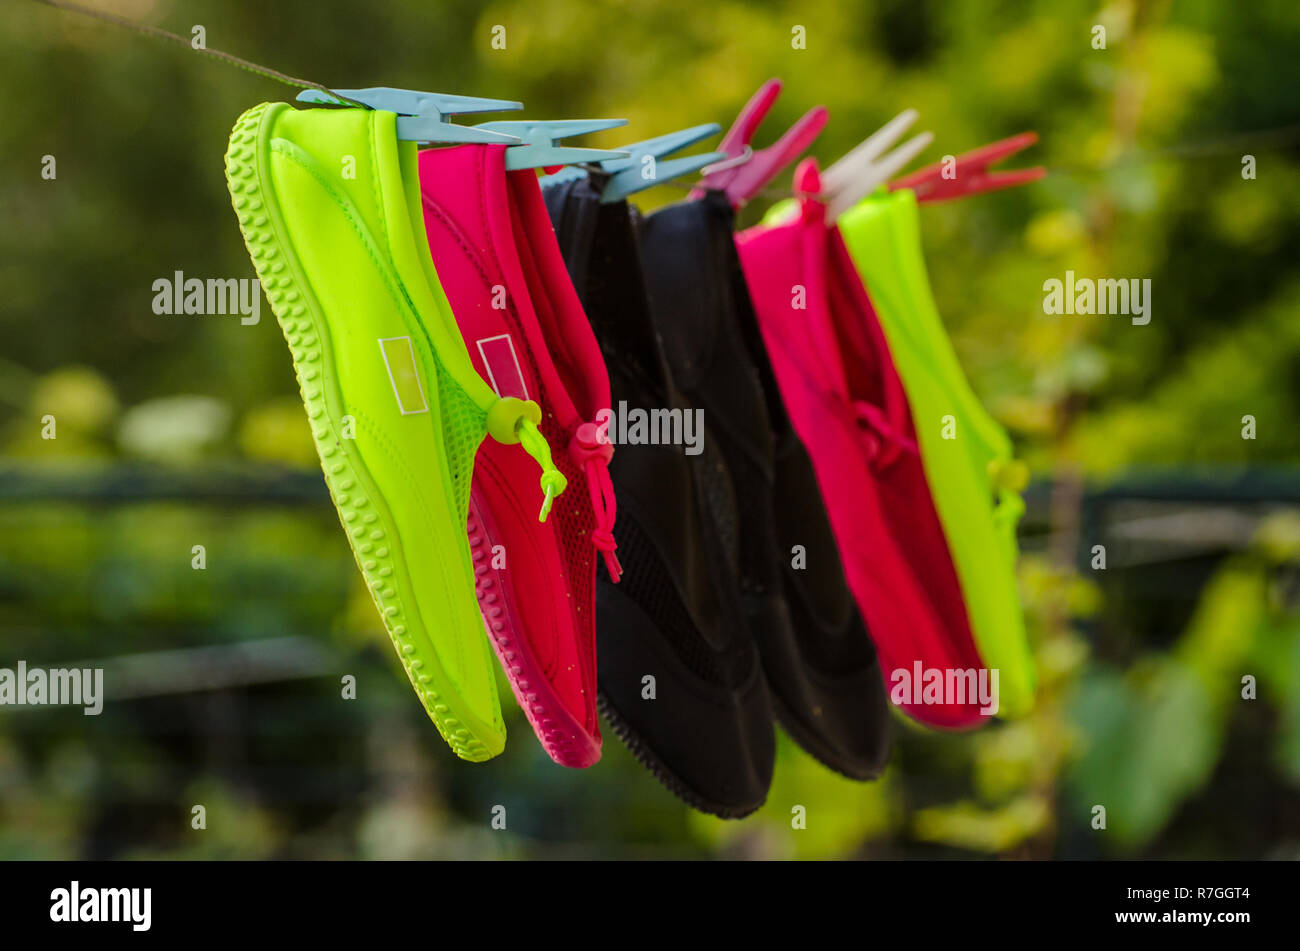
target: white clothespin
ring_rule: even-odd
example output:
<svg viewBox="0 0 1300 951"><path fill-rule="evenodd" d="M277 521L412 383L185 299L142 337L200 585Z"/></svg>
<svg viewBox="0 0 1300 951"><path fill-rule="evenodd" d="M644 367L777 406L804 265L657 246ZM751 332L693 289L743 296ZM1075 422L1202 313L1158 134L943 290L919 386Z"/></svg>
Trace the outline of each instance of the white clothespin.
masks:
<svg viewBox="0 0 1300 951"><path fill-rule="evenodd" d="M918 118L918 112L908 108L822 173L822 188L827 207L827 222L831 222L892 178L930 145L934 137L929 131L918 134L890 153L884 154Z"/></svg>

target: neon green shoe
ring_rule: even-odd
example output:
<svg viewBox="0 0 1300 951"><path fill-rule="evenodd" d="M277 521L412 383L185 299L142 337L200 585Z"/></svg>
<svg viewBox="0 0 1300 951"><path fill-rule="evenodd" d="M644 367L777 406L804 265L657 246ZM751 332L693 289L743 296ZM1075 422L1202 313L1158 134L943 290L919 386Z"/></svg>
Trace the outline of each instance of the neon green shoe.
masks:
<svg viewBox="0 0 1300 951"><path fill-rule="evenodd" d="M837 225L871 297L912 408L925 470L963 591L975 640L986 667L999 669L1001 713L1012 717L1032 707L1035 676L1018 595L1015 568L1018 552L1016 526L1025 506L1020 494L1028 478L1024 465L1013 460L1011 443L1004 429L987 413L969 385L934 304L922 253L915 194L907 189L879 193L866 199L838 218ZM956 438L943 438L947 416L953 417Z"/></svg>
<svg viewBox="0 0 1300 951"><path fill-rule="evenodd" d="M415 144L397 141L394 113L356 109L294 109L283 103L256 105L236 122L226 156L227 181L247 248L293 354L299 385L331 494L368 587L415 690L444 739L462 759L481 761L501 753L505 739L495 680L495 664L478 608L466 524L475 453L487 432L503 444L522 441L543 466L543 483L555 496L564 488L535 423L541 419L536 403L500 398L476 375L432 264L423 221Z"/></svg>

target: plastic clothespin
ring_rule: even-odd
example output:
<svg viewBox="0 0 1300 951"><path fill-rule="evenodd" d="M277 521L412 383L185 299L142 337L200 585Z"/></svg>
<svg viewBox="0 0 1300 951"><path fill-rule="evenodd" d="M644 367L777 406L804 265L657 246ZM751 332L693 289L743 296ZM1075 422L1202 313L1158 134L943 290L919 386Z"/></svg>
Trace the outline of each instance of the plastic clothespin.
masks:
<svg viewBox="0 0 1300 951"><path fill-rule="evenodd" d="M691 198L700 198L709 190L723 190L734 208L741 207L809 147L825 125L829 114L825 107L817 106L804 115L771 146L755 151L750 144L755 133L781 92L781 81L775 78L765 82L746 105L720 144L720 148L729 158L704 169L704 180L691 194Z"/></svg>
<svg viewBox="0 0 1300 951"><path fill-rule="evenodd" d="M555 144L561 139L619 127L627 125L627 119L608 119L602 120L511 120L490 122L477 125L476 129L513 136L522 144L508 149L505 156L505 169L510 170L556 166L623 158L628 154L622 151L568 147Z"/></svg>
<svg viewBox="0 0 1300 951"><path fill-rule="evenodd" d="M725 153L715 152L661 161L657 160L700 140L718 133L721 127L715 123L707 123L639 142L621 146L627 157L597 162L598 170L608 176L601 192L600 203L609 204L622 200L635 193L699 170L726 157ZM589 176L589 169L569 167L542 179L543 186L560 184ZM644 159L648 156L656 159L652 174L647 177Z"/></svg>
<svg viewBox="0 0 1300 951"><path fill-rule="evenodd" d="M1016 186L1044 178L1048 171L1042 166L1004 172L989 172L988 167L1036 143L1038 139L1037 133L1030 131L1002 140L956 157L955 162L941 162L891 183L891 190L906 188L913 189L919 202L950 200Z"/></svg>
<svg viewBox="0 0 1300 951"><path fill-rule="evenodd" d="M827 207L827 220L832 222L902 170L922 151L932 143L934 136L931 132L923 132L913 137L890 153L884 154L916 120L918 113L908 108L822 173L821 182Z"/></svg>
<svg viewBox="0 0 1300 951"><path fill-rule="evenodd" d="M426 92L388 87L372 87L361 89L338 89L338 94L377 110L390 111L397 114L397 136L399 140L421 143L444 143L519 144L521 140L517 136L475 127L459 126L448 121L448 116L519 110L524 106L520 102ZM307 89L297 96L298 101L317 104L352 105L317 89Z"/></svg>
<svg viewBox="0 0 1300 951"><path fill-rule="evenodd" d="M602 170L611 176L601 193L601 202L606 204L619 201L655 185L694 173L727 157L724 152L713 152L664 160L660 160L694 143L717 134L720 130L718 123L707 123L628 145L622 147L630 154L628 158L602 163ZM647 157L654 159L652 166L645 162Z"/></svg>

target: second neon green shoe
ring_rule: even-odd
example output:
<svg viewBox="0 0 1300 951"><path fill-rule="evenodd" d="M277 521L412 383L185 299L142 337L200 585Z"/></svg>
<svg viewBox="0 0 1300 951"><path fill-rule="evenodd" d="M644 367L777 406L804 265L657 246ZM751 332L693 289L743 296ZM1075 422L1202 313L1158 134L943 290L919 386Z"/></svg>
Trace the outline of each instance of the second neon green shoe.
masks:
<svg viewBox="0 0 1300 951"><path fill-rule="evenodd" d="M542 416L536 403L498 398L475 372L432 264L423 220L415 145L397 140L394 113L359 109L297 109L277 103L255 106L236 122L226 157L227 182L247 247L293 355L300 389L330 492L375 604L417 694L445 740L463 760L482 761L500 753L506 741L495 681L495 662L481 620L466 526L474 457L487 432L502 443L521 443L543 466L542 484L554 496L564 487L536 425Z"/></svg>
<svg viewBox="0 0 1300 951"><path fill-rule="evenodd" d="M1013 459L1011 442L1005 430L988 414L969 385L934 303L922 253L916 195L908 189L873 194L842 215L837 223L848 250L869 291L911 404L925 469L963 591L975 640L985 665L1000 670L1000 699L1003 716L1019 716L1033 705L1035 674L1019 599L1015 571L1018 552L1015 527L1026 507L1020 493L1028 479L1025 466Z"/></svg>

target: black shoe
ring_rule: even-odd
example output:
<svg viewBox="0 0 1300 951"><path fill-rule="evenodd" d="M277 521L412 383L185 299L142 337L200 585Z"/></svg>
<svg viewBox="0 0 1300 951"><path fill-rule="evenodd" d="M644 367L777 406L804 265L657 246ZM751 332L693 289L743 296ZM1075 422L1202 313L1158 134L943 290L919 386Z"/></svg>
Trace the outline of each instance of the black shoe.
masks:
<svg viewBox="0 0 1300 951"><path fill-rule="evenodd" d="M728 819L749 815L765 801L773 773L775 741L769 695L754 641L747 627L733 566L738 556L737 499L710 432L705 434L701 455L687 455L682 445L617 444L610 471L617 499L616 537L623 571L621 582L612 584L602 565L597 580L597 654L599 703L614 732L671 791L693 807ZM675 386L650 318L635 231L627 203L601 205L592 185L583 180L545 188L546 201L569 269L609 368L613 408L693 410Z"/></svg>
<svg viewBox="0 0 1300 951"><path fill-rule="evenodd" d="M873 644L847 585L812 465L785 412L762 340L733 241L734 214L724 195L714 193L699 201L674 204L644 219L641 230L641 249L653 317L673 379L693 406L702 407L740 503L739 575L745 612L758 645L776 713L785 729L805 750L833 770L855 779L872 779L882 772L890 752L890 722L885 687Z"/></svg>

